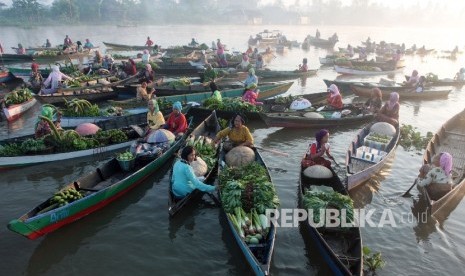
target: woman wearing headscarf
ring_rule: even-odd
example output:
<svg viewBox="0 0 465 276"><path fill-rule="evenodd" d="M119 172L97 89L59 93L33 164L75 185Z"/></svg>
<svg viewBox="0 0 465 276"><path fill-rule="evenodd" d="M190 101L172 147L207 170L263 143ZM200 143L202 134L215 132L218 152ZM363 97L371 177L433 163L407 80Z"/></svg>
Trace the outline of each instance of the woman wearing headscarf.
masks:
<svg viewBox="0 0 465 276"><path fill-rule="evenodd" d="M331 84L328 90L329 93L327 97L327 104L331 107L337 109L341 109L343 108L342 97L340 94L338 87L334 84Z"/></svg>
<svg viewBox="0 0 465 276"><path fill-rule="evenodd" d="M404 84L405 86L414 87L416 86L418 82L420 77L417 70L413 70L412 73L407 82L404 82Z"/></svg>
<svg viewBox="0 0 465 276"><path fill-rule="evenodd" d="M376 117L378 121L385 122L389 123L395 126L398 125L400 105L399 104L399 95L397 92L393 92L390 94L390 98L379 111Z"/></svg>
<svg viewBox="0 0 465 276"><path fill-rule="evenodd" d="M306 155L302 161L301 164L303 168L308 167L314 165L321 165L331 169L331 161L327 160L323 157L326 154L329 158L334 159L330 153L330 146L328 142L329 140L329 131L325 129L322 129L315 134L315 141L311 143L307 151Z"/></svg>
<svg viewBox="0 0 465 276"><path fill-rule="evenodd" d="M220 39L217 39L217 50L218 62L221 68L222 67L227 67L228 65L226 58L226 56L224 52L224 46L221 42Z"/></svg>
<svg viewBox="0 0 465 276"><path fill-rule="evenodd" d="M187 126L187 121L185 115L181 113L182 107L181 102L178 101L173 104L173 110L169 117L167 121L163 126L164 129L167 129L172 132L176 135L181 135L187 130L188 124Z"/></svg>
<svg viewBox="0 0 465 276"><path fill-rule="evenodd" d="M452 189L452 178L451 173L453 165L453 159L452 155L446 152L441 153L436 155L432 158L432 166L427 173L421 171L418 179L417 180L417 184L422 187L427 187L429 195L435 200L439 199L443 195Z"/></svg>
<svg viewBox="0 0 465 276"><path fill-rule="evenodd" d="M57 65L56 65L52 67L52 71L49 75L47 79L43 83L45 88L41 89L40 93L41 95L48 94L52 94L56 92L61 85L61 80L66 79L72 80L72 78L62 73ZM51 88L46 88L49 87Z"/></svg>
<svg viewBox="0 0 465 276"><path fill-rule="evenodd" d="M152 68L151 64L147 63L145 66L145 68L143 78L141 78L141 81L149 83L152 83L154 80L154 72Z"/></svg>
<svg viewBox="0 0 465 276"><path fill-rule="evenodd" d="M258 78L255 74L255 70L252 68L251 67L248 71L248 75L246 79L244 81L244 86L247 87L251 84L253 83L257 85L258 85Z"/></svg>
<svg viewBox="0 0 465 276"><path fill-rule="evenodd" d="M263 105L263 102L259 102L257 101L259 90L256 91L257 86L255 83L251 83L250 85L246 87L246 90L242 97L242 100L249 103L253 105Z"/></svg>
<svg viewBox="0 0 465 276"><path fill-rule="evenodd" d="M147 127L151 130L156 130L158 129L165 124L165 120L162 113L159 109L159 107L158 103L156 99L148 100L147 124L149 125Z"/></svg>
<svg viewBox="0 0 465 276"><path fill-rule="evenodd" d="M136 65L133 59L129 59L128 61L130 62L126 63L125 70L124 69L125 73L129 76L132 76L137 74L137 70Z"/></svg>
<svg viewBox="0 0 465 276"><path fill-rule="evenodd" d="M242 52L242 57L241 62L237 67L237 69L243 70L247 70L250 64L249 59L249 58L245 52L243 54Z"/></svg>
<svg viewBox="0 0 465 276"><path fill-rule="evenodd" d="M34 91L39 91L43 81L43 78L39 70L39 64L35 63L32 63L31 66L31 74L29 79L29 83L31 87Z"/></svg>
<svg viewBox="0 0 465 276"><path fill-rule="evenodd" d="M382 94L380 89L376 87L372 89L370 98L366 101L364 105L366 109L367 110L372 113L377 113L381 108L383 104L382 101Z"/></svg>
<svg viewBox="0 0 465 276"><path fill-rule="evenodd" d="M177 160L173 168L172 188L172 192L176 198L180 199L186 196L190 193L196 189L205 192L211 192L215 190L215 186L205 184L197 178L192 167L190 163L194 161L196 157L196 152L193 146L185 146L181 153L181 159Z"/></svg>
<svg viewBox="0 0 465 276"><path fill-rule="evenodd" d="M45 120L41 118L38 118L34 130L36 139L40 138L51 133L51 129L49 123ZM52 107L48 106L43 106L41 112L41 116L45 117L51 121L53 121L54 117L54 111ZM60 125L60 121L58 118L54 123L57 128L61 128Z"/></svg>
<svg viewBox="0 0 465 276"><path fill-rule="evenodd" d="M248 128L244 124L245 122L243 118L240 114L235 114L233 118L231 119L232 125L218 132L214 140L215 143L218 143L222 139L228 137L228 141L224 143L223 148L227 151L231 150L233 147L240 146L249 146L249 147L253 146L254 140Z"/></svg>

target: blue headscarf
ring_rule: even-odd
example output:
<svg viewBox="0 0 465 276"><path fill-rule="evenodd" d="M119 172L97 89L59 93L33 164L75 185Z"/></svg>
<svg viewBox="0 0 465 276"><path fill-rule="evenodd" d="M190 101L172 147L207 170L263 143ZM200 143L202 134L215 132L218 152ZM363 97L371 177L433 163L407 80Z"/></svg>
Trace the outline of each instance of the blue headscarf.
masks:
<svg viewBox="0 0 465 276"><path fill-rule="evenodd" d="M181 102L177 101L173 104L173 110L177 110L180 111L182 110L182 106Z"/></svg>

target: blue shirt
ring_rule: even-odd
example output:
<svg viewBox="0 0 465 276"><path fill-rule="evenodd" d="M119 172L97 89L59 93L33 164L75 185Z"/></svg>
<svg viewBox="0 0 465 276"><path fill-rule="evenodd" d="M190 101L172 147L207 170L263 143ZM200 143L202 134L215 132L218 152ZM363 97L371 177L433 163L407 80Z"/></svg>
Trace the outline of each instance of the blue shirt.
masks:
<svg viewBox="0 0 465 276"><path fill-rule="evenodd" d="M177 197L184 197L196 189L205 192L210 192L215 190L215 186L205 184L196 178L193 168L188 164L180 160L177 160L173 168L173 172L172 183L173 181L172 190L173 194Z"/></svg>
<svg viewBox="0 0 465 276"><path fill-rule="evenodd" d="M258 85L258 79L256 75L251 75L249 74L245 80L244 82L244 86L247 87L249 84L254 83Z"/></svg>

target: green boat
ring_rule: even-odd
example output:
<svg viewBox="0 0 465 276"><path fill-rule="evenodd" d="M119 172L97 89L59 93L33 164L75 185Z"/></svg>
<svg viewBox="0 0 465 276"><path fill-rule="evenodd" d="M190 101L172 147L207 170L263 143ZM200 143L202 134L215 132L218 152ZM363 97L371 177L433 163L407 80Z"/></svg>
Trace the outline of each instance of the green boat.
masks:
<svg viewBox="0 0 465 276"><path fill-rule="evenodd" d="M271 98L284 93L292 86L293 82L284 82L286 83L272 84L263 86L259 86L260 92L258 98L260 100ZM162 101L174 102L179 101L183 103L194 102L200 103L207 99L211 97L212 92L206 92L202 93L195 93L189 94L160 97L156 98ZM143 107L147 106L145 101L138 101L134 98L132 99L116 101L118 100L109 100L108 102L112 105L121 107L127 109L132 108ZM234 89L222 91L221 92L222 97L228 98L229 97L241 97L244 91L243 87L238 89Z"/></svg>
<svg viewBox="0 0 465 276"><path fill-rule="evenodd" d="M56 194L50 197L19 218L9 222L7 226L10 230L33 240L81 218L102 208L108 204L122 196L144 180L169 161L184 142L189 134L187 131L182 138L175 141L168 150L152 161L134 159L134 167L121 165L115 157L95 170L85 175L65 186ZM67 197L69 202L70 197L65 194L75 194L71 198L75 200L69 203L53 203L57 201L57 195L63 194ZM76 190L80 193L76 198ZM189 125L191 127L192 123L192 119ZM60 201L63 197L59 195Z"/></svg>

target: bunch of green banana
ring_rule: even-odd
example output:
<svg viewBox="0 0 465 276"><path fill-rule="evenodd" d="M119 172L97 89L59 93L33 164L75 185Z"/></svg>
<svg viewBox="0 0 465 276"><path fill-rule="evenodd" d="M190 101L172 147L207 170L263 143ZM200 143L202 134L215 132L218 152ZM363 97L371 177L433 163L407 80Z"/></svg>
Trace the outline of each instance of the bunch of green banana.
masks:
<svg viewBox="0 0 465 276"><path fill-rule="evenodd" d="M53 204L58 203L59 208L60 207L66 205L72 202L80 199L84 196L78 191L73 188L57 192L50 200L50 203Z"/></svg>

